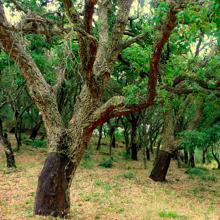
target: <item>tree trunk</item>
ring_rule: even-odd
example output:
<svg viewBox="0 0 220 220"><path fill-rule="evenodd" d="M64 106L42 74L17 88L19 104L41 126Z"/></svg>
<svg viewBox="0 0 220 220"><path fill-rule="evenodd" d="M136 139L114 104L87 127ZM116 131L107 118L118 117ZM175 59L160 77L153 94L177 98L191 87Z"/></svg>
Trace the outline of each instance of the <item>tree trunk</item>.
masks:
<svg viewBox="0 0 220 220"><path fill-rule="evenodd" d="M212 154L214 158L218 165L217 169L220 169L220 159L218 157L214 152L214 148L212 145Z"/></svg>
<svg viewBox="0 0 220 220"><path fill-rule="evenodd" d="M16 168L15 160L13 151L11 145L10 141L8 139L7 133L4 133L2 124L2 120L0 118L0 137L2 140L2 142L3 144L6 157L6 161L8 169L9 168L14 168L12 167Z"/></svg>
<svg viewBox="0 0 220 220"><path fill-rule="evenodd" d="M127 128L124 132L125 146L126 154L129 155L130 155L130 151L129 140L129 135L128 130Z"/></svg>
<svg viewBox="0 0 220 220"><path fill-rule="evenodd" d="M22 123L22 119L19 115L19 113L16 109L15 114L16 123L15 128L15 136L17 144L17 146L16 150L19 151L20 149L21 144L22 146L21 137L21 133Z"/></svg>
<svg viewBox="0 0 220 220"><path fill-rule="evenodd" d="M38 180L37 192L36 192L34 212L37 215L42 215L47 216L49 215L55 217L67 217L69 213L70 207L70 193L71 177L74 170L74 166L72 161L64 154L52 152L48 155Z"/></svg>
<svg viewBox="0 0 220 220"><path fill-rule="evenodd" d="M131 127L130 147L131 149L131 159L135 160L139 159L137 157L138 150L137 139L137 133L138 123L139 115L135 116L134 114L131 114L131 121L130 119Z"/></svg>
<svg viewBox="0 0 220 220"><path fill-rule="evenodd" d="M137 144L136 143L132 143L131 146L131 159L134 160L138 160L137 155L138 151L137 148Z"/></svg>
<svg viewBox="0 0 220 220"><path fill-rule="evenodd" d="M84 153L87 144L91 137L93 130L88 128L90 125L88 122L90 116L97 104L97 101L91 102L91 97L86 87L85 86L75 106L75 111L69 127L67 130L61 123L59 126L51 128L49 131L54 131L53 135L48 135L48 144L50 151L44 165L38 180L37 192L36 192L34 212L36 215L51 216L64 218L68 217L70 209L70 186L76 169ZM48 134L48 128L46 129Z"/></svg>
<svg viewBox="0 0 220 220"><path fill-rule="evenodd" d="M186 166L188 163L188 154L187 150L184 149L184 160Z"/></svg>
<svg viewBox="0 0 220 220"><path fill-rule="evenodd" d="M97 145L96 150L100 150L101 143L102 135L102 130L103 126L100 126L99 129L99 137Z"/></svg>
<svg viewBox="0 0 220 220"><path fill-rule="evenodd" d="M36 137L38 133L38 131L39 131L41 126L43 122L41 118L40 120L33 128L30 136L31 137L29 138L34 140Z"/></svg>
<svg viewBox="0 0 220 220"><path fill-rule="evenodd" d="M150 161L150 150L147 146L146 151L147 160Z"/></svg>
<svg viewBox="0 0 220 220"><path fill-rule="evenodd" d="M172 155L176 148L176 146L174 140L174 117L173 113L174 113L172 104L171 103L168 110L164 114L164 123L162 135L163 147L163 149L159 151L159 153L155 160L153 169L152 170L150 176L151 179L155 181L165 181L166 175L170 164L170 160Z"/></svg>
<svg viewBox="0 0 220 220"><path fill-rule="evenodd" d="M190 152L189 165L189 167L193 167L191 168L195 167L195 163L194 152Z"/></svg>
<svg viewBox="0 0 220 220"><path fill-rule="evenodd" d="M158 157L155 162L155 163L154 167L150 175L150 178L155 181L165 181L166 176L170 163L171 158L171 154L168 152L161 150L160 151Z"/></svg>

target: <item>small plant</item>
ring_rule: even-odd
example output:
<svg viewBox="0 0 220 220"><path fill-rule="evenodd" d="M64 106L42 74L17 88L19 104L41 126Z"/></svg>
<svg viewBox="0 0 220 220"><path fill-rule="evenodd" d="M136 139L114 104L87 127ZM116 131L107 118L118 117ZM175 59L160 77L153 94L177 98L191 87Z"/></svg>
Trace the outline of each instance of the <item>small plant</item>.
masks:
<svg viewBox="0 0 220 220"><path fill-rule="evenodd" d="M130 159L130 154L127 152L122 152L122 155L121 155L123 159L127 160Z"/></svg>
<svg viewBox="0 0 220 220"><path fill-rule="evenodd" d="M128 172L121 174L117 175L120 177L123 177L127 179L134 179L135 178L135 174L131 171L128 171Z"/></svg>
<svg viewBox="0 0 220 220"><path fill-rule="evenodd" d="M214 175L210 175L208 176L201 176L201 179L204 181L211 181L216 182L217 180L217 179Z"/></svg>
<svg viewBox="0 0 220 220"><path fill-rule="evenodd" d="M202 168L190 168L185 172L190 175L191 179L192 178L196 176L198 176L201 180L206 181L211 181L215 182L217 180L215 176L212 174L213 175L209 175L208 171L209 173L209 170L205 168L200 167Z"/></svg>
<svg viewBox="0 0 220 220"><path fill-rule="evenodd" d="M114 159L110 158L109 159L100 163L99 166L105 168L111 168L113 165L113 160Z"/></svg>
<svg viewBox="0 0 220 220"><path fill-rule="evenodd" d="M90 150L86 150L86 151L83 158L82 162L82 166L85 168L89 169L93 167L94 167L94 163L91 156L92 155L92 151Z"/></svg>
<svg viewBox="0 0 220 220"><path fill-rule="evenodd" d="M161 211L160 213L159 211L159 216L162 218L167 218L176 219L182 217L175 212L171 211L166 212L168 211Z"/></svg>
<svg viewBox="0 0 220 220"><path fill-rule="evenodd" d="M37 139L36 140L28 139L24 139L23 142L24 144L29 145L36 148L41 148L46 147L46 141L45 140L41 140Z"/></svg>
<svg viewBox="0 0 220 220"><path fill-rule="evenodd" d="M196 176L200 176L206 174L208 171L208 169L200 167L201 168L199 168L193 167L195 168L190 168L185 172L188 174L194 176L192 175Z"/></svg>

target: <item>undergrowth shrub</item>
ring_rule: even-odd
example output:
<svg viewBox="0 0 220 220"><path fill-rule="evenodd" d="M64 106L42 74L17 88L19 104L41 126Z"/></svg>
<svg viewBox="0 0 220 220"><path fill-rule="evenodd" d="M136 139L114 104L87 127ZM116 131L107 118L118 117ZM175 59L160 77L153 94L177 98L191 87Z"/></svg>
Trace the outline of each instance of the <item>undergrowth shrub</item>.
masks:
<svg viewBox="0 0 220 220"><path fill-rule="evenodd" d="M111 158L108 159L100 163L99 166L105 168L111 168L113 165L113 159Z"/></svg>

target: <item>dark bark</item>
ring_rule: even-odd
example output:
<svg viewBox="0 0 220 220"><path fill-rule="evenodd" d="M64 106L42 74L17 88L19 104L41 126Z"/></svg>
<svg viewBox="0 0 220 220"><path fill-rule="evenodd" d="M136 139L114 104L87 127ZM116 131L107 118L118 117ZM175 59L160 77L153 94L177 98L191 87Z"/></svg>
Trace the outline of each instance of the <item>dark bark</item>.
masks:
<svg viewBox="0 0 220 220"><path fill-rule="evenodd" d="M41 118L40 120L32 129L32 131L30 135L30 139L33 139L33 141L36 137L38 133L38 131L39 131L41 126L43 122Z"/></svg>
<svg viewBox="0 0 220 220"><path fill-rule="evenodd" d="M137 131L138 125L139 115L131 114L131 119L129 120L131 124L131 134L130 139L131 137L130 141L131 155L131 159L135 160L139 159L137 157L138 150L137 137Z"/></svg>
<svg viewBox="0 0 220 220"><path fill-rule="evenodd" d="M202 157L202 163L205 164L206 162L206 152L207 151L203 150Z"/></svg>
<svg viewBox="0 0 220 220"><path fill-rule="evenodd" d="M132 143L131 146L131 159L136 160L138 160L137 155L138 151L137 148L137 144L136 143Z"/></svg>
<svg viewBox="0 0 220 220"><path fill-rule="evenodd" d="M99 129L99 137L97 145L96 150L100 150L101 143L102 135L102 130L103 126L100 126Z"/></svg>
<svg viewBox="0 0 220 220"><path fill-rule="evenodd" d="M171 158L172 155L168 152L161 150L160 151L158 157L155 162L154 168L153 169L150 175L150 178L155 181L165 181L165 179L169 166Z"/></svg>
<svg viewBox="0 0 220 220"><path fill-rule="evenodd" d="M0 139L2 139L3 144L6 157L6 161L8 169L9 168L14 168L12 167L16 168L15 160L13 151L11 145L10 141L8 139L7 132L6 134L3 130L2 121L0 118Z"/></svg>
<svg viewBox="0 0 220 220"><path fill-rule="evenodd" d="M193 167L191 168L195 167L195 163L194 152L190 152L189 165L189 167Z"/></svg>
<svg viewBox="0 0 220 220"><path fill-rule="evenodd" d="M110 140L109 146L114 148L116 147L115 143L116 144L115 140L115 136L114 131L115 133L115 127L111 125L110 126L109 124L110 128L109 132Z"/></svg>
<svg viewBox="0 0 220 220"><path fill-rule="evenodd" d="M21 146L22 146L21 137L22 124L22 120L19 116L17 117L15 113L16 120L15 133L15 135L17 143L17 149L15 150L19 151Z"/></svg>
<svg viewBox="0 0 220 220"><path fill-rule="evenodd" d="M218 167L216 168L220 169L220 160L214 152L214 147L212 145L212 154L218 165Z"/></svg>
<svg viewBox="0 0 220 220"><path fill-rule="evenodd" d="M184 161L187 166L188 163L188 154L187 150L184 149Z"/></svg>
<svg viewBox="0 0 220 220"><path fill-rule="evenodd" d="M148 161L150 161L150 149L148 148L146 148L146 156Z"/></svg>
<svg viewBox="0 0 220 220"><path fill-rule="evenodd" d="M67 156L63 154L53 152L49 154L46 160L38 180L38 185L35 199L35 203L34 214L39 215L47 216L49 215L55 217L60 217L64 218L69 214L70 206L70 194L69 190L71 182L71 176L74 170L73 164Z"/></svg>
<svg viewBox="0 0 220 220"><path fill-rule="evenodd" d="M160 139L157 144L156 153L154 164L156 163L157 159L159 156L160 149L161 141L163 140Z"/></svg>

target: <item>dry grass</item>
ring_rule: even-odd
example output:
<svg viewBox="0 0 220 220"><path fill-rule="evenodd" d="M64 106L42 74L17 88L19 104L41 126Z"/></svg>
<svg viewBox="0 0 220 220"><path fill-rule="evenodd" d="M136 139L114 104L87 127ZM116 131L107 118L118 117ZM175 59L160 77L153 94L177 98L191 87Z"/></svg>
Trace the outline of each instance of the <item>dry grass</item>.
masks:
<svg viewBox="0 0 220 220"><path fill-rule="evenodd" d="M167 178L169 180L165 183L156 183L147 178L153 164L148 163L148 168L144 171L142 162L126 160L120 157L118 150L114 157L116 161L110 169L98 167L99 162L108 157L95 152L93 154L93 160L84 162L77 170L71 190L71 219L76 220L88 220L99 219L108 220L112 219L123 220L150 220L165 219L220 220L220 175L219 171L210 171L217 178L216 181L202 181L198 178L191 178L186 174L184 169L177 169L175 162L172 162ZM28 147L23 147L22 152L16 155L18 170L6 170L4 162L5 158L1 149L0 154L0 220L50 219L48 218L34 217L32 213L35 192L37 181L37 177L42 167L43 161L46 155L45 150L35 149Z"/></svg>

